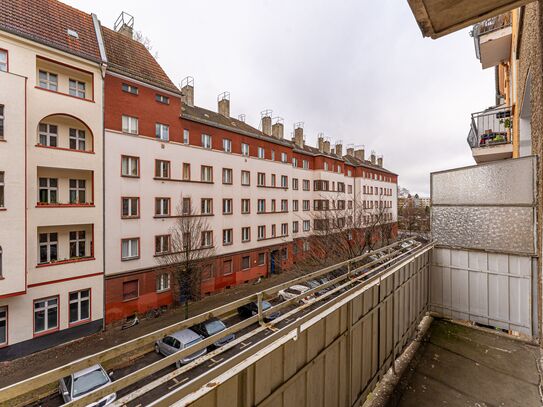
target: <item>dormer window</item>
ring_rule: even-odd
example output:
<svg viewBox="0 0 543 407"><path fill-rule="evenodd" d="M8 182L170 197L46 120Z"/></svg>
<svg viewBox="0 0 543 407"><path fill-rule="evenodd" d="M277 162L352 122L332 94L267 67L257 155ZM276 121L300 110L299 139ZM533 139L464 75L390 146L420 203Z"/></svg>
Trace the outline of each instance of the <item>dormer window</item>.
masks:
<svg viewBox="0 0 543 407"><path fill-rule="evenodd" d="M138 88L135 86L124 83L122 85L122 90L125 92L130 93L136 95L138 95Z"/></svg>

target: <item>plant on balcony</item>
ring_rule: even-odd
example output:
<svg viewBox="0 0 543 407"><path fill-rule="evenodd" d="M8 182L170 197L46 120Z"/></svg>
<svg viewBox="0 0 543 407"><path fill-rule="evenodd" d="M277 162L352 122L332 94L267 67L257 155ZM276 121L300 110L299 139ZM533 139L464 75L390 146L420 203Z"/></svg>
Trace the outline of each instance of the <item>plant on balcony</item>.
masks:
<svg viewBox="0 0 543 407"><path fill-rule="evenodd" d="M512 122L510 118L500 119L500 124L503 124L504 128L509 129L513 128L512 127Z"/></svg>
<svg viewBox="0 0 543 407"><path fill-rule="evenodd" d="M501 143L505 142L505 137L503 135L499 135L495 137L492 141L495 143Z"/></svg>

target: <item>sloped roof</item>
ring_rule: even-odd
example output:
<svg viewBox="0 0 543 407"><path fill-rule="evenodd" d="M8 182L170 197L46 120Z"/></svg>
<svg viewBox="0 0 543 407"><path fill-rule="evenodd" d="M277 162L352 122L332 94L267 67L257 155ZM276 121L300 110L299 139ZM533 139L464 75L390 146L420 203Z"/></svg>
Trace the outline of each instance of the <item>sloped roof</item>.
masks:
<svg viewBox="0 0 543 407"><path fill-rule="evenodd" d="M178 94L182 94L181 93L164 71L160 65L143 44L120 33L102 26L102 32L108 63L108 70L130 77L148 84L153 85Z"/></svg>
<svg viewBox="0 0 543 407"><path fill-rule="evenodd" d="M398 175L382 167L372 164L371 161L365 160L361 160L351 155L346 155L343 157L346 163L354 166L363 167L391 174L392 175Z"/></svg>
<svg viewBox="0 0 543 407"><path fill-rule="evenodd" d="M0 30L5 31L89 60L100 62L100 53L92 16L56 0L0 0ZM68 35L68 29L77 32L78 38L74 38Z"/></svg>

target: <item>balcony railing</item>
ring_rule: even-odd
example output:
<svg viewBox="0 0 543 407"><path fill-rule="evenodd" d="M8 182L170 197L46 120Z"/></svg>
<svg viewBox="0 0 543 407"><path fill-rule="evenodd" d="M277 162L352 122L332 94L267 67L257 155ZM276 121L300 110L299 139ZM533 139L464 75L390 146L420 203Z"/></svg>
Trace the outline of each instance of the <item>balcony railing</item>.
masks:
<svg viewBox="0 0 543 407"><path fill-rule="evenodd" d="M471 148L487 147L502 144L506 144L511 143L511 139L513 122L510 108L504 107L499 107L488 109L482 112L473 113L471 120L471 128L467 140Z"/></svg>
<svg viewBox="0 0 543 407"><path fill-rule="evenodd" d="M481 49L481 37L504 28L511 26L511 17L510 13L506 13L483 21L479 23L474 25L472 30L470 33L474 40L475 50L477 59L482 60Z"/></svg>

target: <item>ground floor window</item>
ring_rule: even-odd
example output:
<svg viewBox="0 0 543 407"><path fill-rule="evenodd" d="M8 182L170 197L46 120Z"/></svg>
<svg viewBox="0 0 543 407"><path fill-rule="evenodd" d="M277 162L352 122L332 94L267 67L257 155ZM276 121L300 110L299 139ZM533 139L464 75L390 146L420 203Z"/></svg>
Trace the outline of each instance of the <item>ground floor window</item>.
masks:
<svg viewBox="0 0 543 407"><path fill-rule="evenodd" d="M231 260L227 260L223 262L223 275L227 275L232 274L233 270L232 269L232 262Z"/></svg>
<svg viewBox="0 0 543 407"><path fill-rule="evenodd" d="M8 318L7 311L7 307L0 307L0 345L3 345L7 343L7 316Z"/></svg>
<svg viewBox="0 0 543 407"><path fill-rule="evenodd" d="M258 256L258 265L264 265L266 260L266 254L264 253L259 253Z"/></svg>
<svg viewBox="0 0 543 407"><path fill-rule="evenodd" d="M69 293L69 322L74 323L90 319L90 289Z"/></svg>
<svg viewBox="0 0 543 407"><path fill-rule="evenodd" d="M164 291L170 289L170 274L168 273L162 273L157 275L156 284L156 290L157 292Z"/></svg>
<svg viewBox="0 0 543 407"><path fill-rule="evenodd" d="M139 281L137 280L133 280L131 281L123 282L123 301L125 301L133 299L138 297L139 295Z"/></svg>
<svg viewBox="0 0 543 407"><path fill-rule="evenodd" d="M39 333L44 332L58 328L58 297L54 297L45 299L34 301L34 333Z"/></svg>
<svg viewBox="0 0 543 407"><path fill-rule="evenodd" d="M242 258L241 267L242 269L246 269L250 268L250 256L243 256Z"/></svg>

